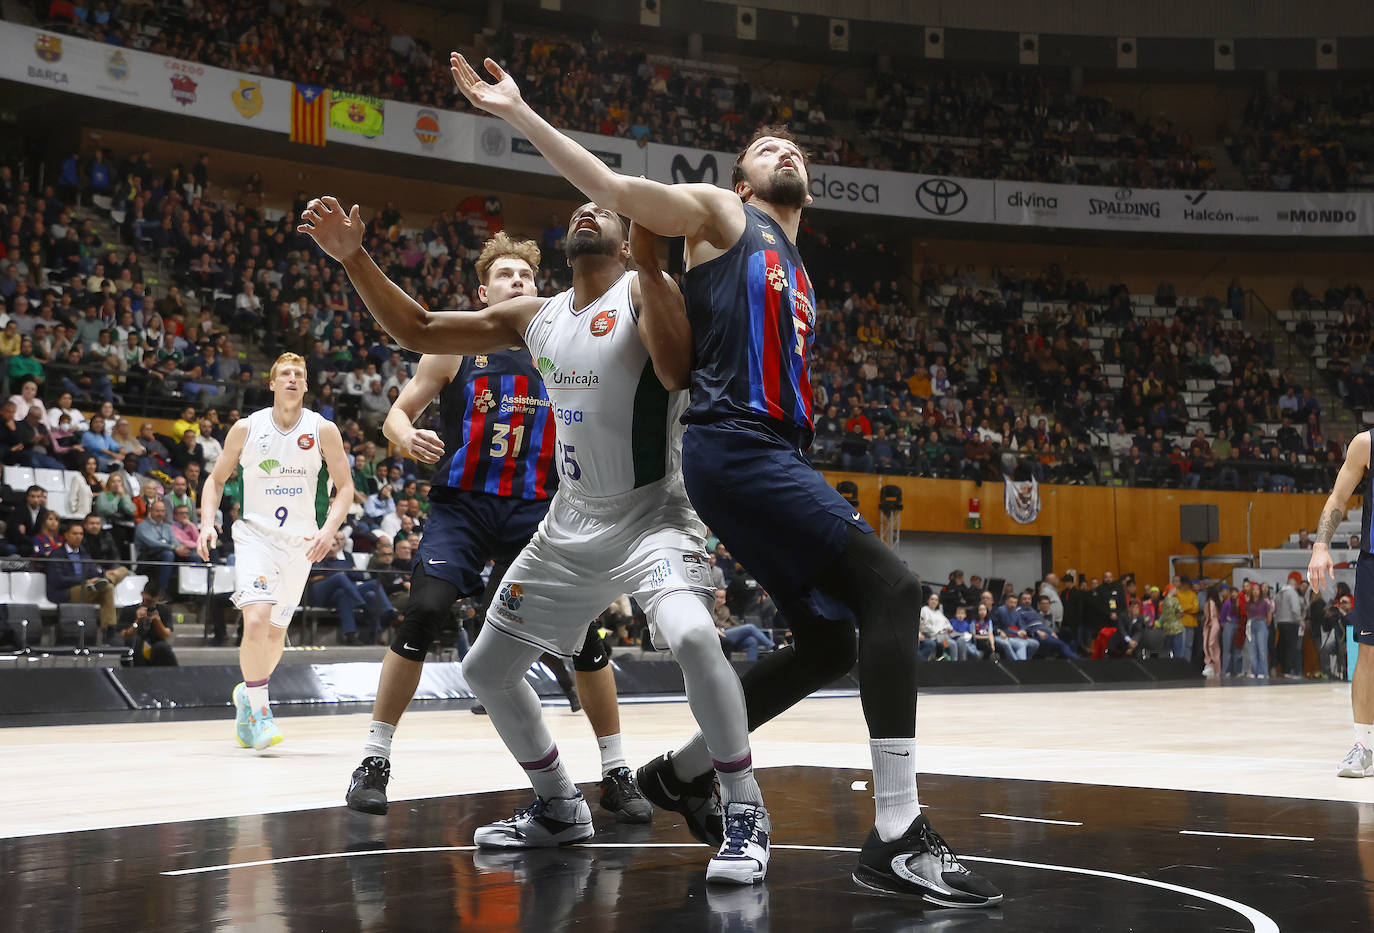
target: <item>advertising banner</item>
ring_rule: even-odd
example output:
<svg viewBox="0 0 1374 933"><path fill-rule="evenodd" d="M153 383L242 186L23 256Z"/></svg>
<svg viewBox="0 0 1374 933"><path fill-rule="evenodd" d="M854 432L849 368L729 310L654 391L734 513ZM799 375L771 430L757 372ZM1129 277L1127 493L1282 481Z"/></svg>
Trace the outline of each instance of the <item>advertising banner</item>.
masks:
<svg viewBox="0 0 1374 933"><path fill-rule="evenodd" d="M503 121L495 118L467 116L474 124L474 146L469 161L488 166L549 175L557 174L531 143ZM630 139L569 131L569 135L617 173L639 175L645 174L645 148Z"/></svg>
<svg viewBox="0 0 1374 933"><path fill-rule="evenodd" d="M812 209L900 217L926 221L1141 233L1305 237L1374 237L1374 194L1165 190L1047 184L908 174L814 163L809 169ZM174 114L285 134L291 131L291 85L286 81L235 72L56 34L8 22L0 24L0 78ZM550 176L556 173L525 138L498 119L332 91L328 142ZM569 134L615 171L673 183L707 183L729 188L735 155L577 132Z"/></svg>

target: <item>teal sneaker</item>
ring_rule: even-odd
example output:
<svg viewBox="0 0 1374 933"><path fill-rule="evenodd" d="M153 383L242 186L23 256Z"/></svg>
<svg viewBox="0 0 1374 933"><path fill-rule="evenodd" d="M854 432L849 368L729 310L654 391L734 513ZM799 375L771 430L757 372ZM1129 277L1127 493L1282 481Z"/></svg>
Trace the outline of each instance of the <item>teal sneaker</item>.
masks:
<svg viewBox="0 0 1374 933"><path fill-rule="evenodd" d="M250 722L251 712L247 696L245 683L240 682L233 690L231 699L236 710L236 737L239 745L244 748L252 747L253 738Z"/></svg>
<svg viewBox="0 0 1374 933"><path fill-rule="evenodd" d="M264 707L259 710L250 710L249 715L251 742L252 747L259 751L264 750L283 741L284 737L280 729L276 724L270 707Z"/></svg>

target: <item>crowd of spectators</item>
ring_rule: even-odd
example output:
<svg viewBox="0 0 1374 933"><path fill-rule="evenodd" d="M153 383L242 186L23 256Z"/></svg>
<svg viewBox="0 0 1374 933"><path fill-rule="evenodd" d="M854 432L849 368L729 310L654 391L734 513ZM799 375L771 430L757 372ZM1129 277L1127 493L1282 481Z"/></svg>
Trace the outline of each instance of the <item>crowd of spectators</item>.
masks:
<svg viewBox="0 0 1374 933"><path fill-rule="evenodd" d="M1374 180L1369 174L1374 161L1374 133L1368 116L1374 111L1374 93L1366 82L1356 81L1315 88L1294 88L1272 95L1261 90L1252 95L1244 111L1242 129L1227 136L1225 142L1231 158L1243 172L1247 186L1257 190L1298 191L1342 191L1368 189Z"/></svg>
<svg viewBox="0 0 1374 933"><path fill-rule="evenodd" d="M1142 121L1104 99L1073 94L1041 72L1011 71L995 74L873 74L862 100L826 83L810 90L750 84L736 72L649 54L640 46L605 42L599 33L520 35L505 27L482 37L487 53L520 79L527 98L558 127L649 141L727 151L738 149L756 125L787 122L814 142L815 158L824 163L981 177L1148 187L1212 187L1215 183L1210 157L1165 120ZM467 108L453 93L444 49L434 49L424 37L393 35L382 22L326 5L308 6L290 0L262 8L216 0L183 5L54 4L45 17L56 26L106 42L221 67L445 108ZM966 143L934 142L933 136L962 137Z"/></svg>
<svg viewBox="0 0 1374 933"><path fill-rule="evenodd" d="M928 600L920 615L920 660L996 660L1004 662L1081 657L1180 658L1198 664L1205 676L1263 679L1300 679L1305 675L1334 678L1343 676L1345 626L1353 601L1350 587L1342 582L1329 603L1311 589L1298 571L1277 587L1247 579L1235 589L1225 582L1175 576L1162 586L1138 584L1134 575L1105 572L1098 578L1066 571L1062 579L1052 572L1024 587L1002 580L988 580L956 570L939 590L927 586ZM1304 668L1304 642L1311 639L1317 666Z"/></svg>
<svg viewBox="0 0 1374 933"><path fill-rule="evenodd" d="M876 76L853 114L862 132L879 148L872 167L921 173L1045 182L1155 188L1216 188L1212 158L1166 119L1140 120L1108 99L1071 93L1065 84L1055 82L1046 71L1022 70L996 74L905 72Z"/></svg>
<svg viewBox="0 0 1374 933"><path fill-rule="evenodd" d="M1134 485L1279 491L1324 489L1344 454L1345 437L1326 437L1321 428L1322 405L1310 388L1294 384L1275 364L1275 345L1234 325L1244 310L1244 289L1234 281L1225 299L1179 297L1171 283L1161 283L1153 300L1154 315L1139 313L1127 288L1118 282L1097 285L1053 267L1032 275L1009 269L945 269L928 262L919 273L920 298L934 313L914 311L896 281L874 280L867 289L835 276L819 277L816 353L810 372L815 399L818 462L850 470L983 481L1009 474L1058 483L1099 484L1113 477ZM871 263L886 256L877 246L849 245L850 262L866 253Z"/></svg>

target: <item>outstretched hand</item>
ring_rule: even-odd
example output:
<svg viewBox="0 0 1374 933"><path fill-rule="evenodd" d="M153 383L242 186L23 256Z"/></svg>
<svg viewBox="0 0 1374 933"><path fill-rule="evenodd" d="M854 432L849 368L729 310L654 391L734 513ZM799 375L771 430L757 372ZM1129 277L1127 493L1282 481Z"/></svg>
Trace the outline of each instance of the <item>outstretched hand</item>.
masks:
<svg viewBox="0 0 1374 933"><path fill-rule="evenodd" d="M359 207L357 203L347 212L336 198L327 195L310 201L303 213L296 232L310 235L326 253L339 262L345 262L361 250L365 227L361 220Z"/></svg>
<svg viewBox="0 0 1374 933"><path fill-rule="evenodd" d="M495 116L506 118L523 103L520 92L513 79L491 58L484 59L484 68L497 80L494 85L477 73L460 53L454 51L450 56L451 73L460 92L475 106Z"/></svg>

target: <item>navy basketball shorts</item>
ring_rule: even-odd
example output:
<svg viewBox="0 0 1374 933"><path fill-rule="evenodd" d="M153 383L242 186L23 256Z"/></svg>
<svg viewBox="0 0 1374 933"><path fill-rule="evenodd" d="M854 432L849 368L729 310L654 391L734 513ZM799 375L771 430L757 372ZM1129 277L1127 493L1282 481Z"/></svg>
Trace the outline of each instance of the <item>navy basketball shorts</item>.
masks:
<svg viewBox="0 0 1374 933"><path fill-rule="evenodd" d="M733 556L781 606L811 600L817 576L846 553L850 526L869 534L873 529L804 457L802 453L771 433L738 421L687 425L683 442L683 469L687 493L697 513Z"/></svg>
<svg viewBox="0 0 1374 933"><path fill-rule="evenodd" d="M430 516L425 526L416 558L416 565L423 565L426 575L443 579L457 587L461 596L475 596L483 591L482 571L490 559L499 565L508 564L522 551L548 511L550 500L529 500L478 493L464 493L453 501L432 503Z"/></svg>
<svg viewBox="0 0 1374 933"><path fill-rule="evenodd" d="M1362 552L1356 562L1355 586L1353 592L1353 611L1349 619L1353 624L1356 641L1363 645L1374 646L1374 555Z"/></svg>

